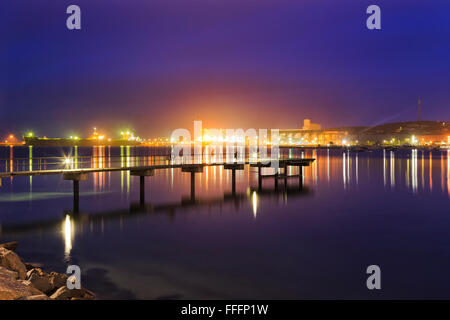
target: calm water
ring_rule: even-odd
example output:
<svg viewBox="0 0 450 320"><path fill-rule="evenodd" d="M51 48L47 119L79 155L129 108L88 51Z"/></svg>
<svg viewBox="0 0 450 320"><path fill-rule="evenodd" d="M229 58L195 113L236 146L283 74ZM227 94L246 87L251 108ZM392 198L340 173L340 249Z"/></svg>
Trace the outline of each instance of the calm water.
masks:
<svg viewBox="0 0 450 320"><path fill-rule="evenodd" d="M258 190L258 181L255 169L247 167L236 175L236 196L231 196L231 173L220 167L210 167L196 177L196 203L190 201L190 175L177 169L155 171L155 176L146 178L146 208L139 208L139 178L123 172L92 174L89 181L81 182L80 214L72 214L72 184L58 176L21 177L3 179L0 191L0 242L16 240L20 242L18 252L26 261L43 263L47 269L63 272L68 264L78 264L82 270L82 284L96 292L100 298L183 299L271 298L276 299L325 298L450 298L450 162L450 151L411 151L350 153L336 150L305 150L303 156L317 158L316 163L304 171L302 191L298 187L298 178L288 179L286 188L282 179L276 191L272 178L263 179L262 190ZM86 148L77 151L79 157L95 155L95 159L80 160L79 166L107 166L112 164L149 163L162 160L154 157L156 151L143 148L117 148L111 151ZM60 160L29 160L30 149L22 147L13 149L13 162L9 148L0 148L0 171L37 169L41 167L64 167ZM380 265L382 274L382 291L373 292L366 289L366 267L372 264ZM49 157L73 154L75 150L34 148L32 157Z"/></svg>

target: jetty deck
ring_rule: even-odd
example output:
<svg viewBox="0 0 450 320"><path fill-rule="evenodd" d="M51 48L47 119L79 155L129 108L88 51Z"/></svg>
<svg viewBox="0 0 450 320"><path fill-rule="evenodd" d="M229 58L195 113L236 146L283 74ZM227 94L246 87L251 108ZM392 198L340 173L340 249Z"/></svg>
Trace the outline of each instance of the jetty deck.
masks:
<svg viewBox="0 0 450 320"><path fill-rule="evenodd" d="M63 179L73 181L73 204L74 212L78 212L79 208L79 182L88 180L90 174L97 173L114 172L129 171L130 176L140 176L140 201L141 205L145 205L145 177L153 176L156 170L179 169L183 172L190 173L191 177L191 200L195 202L195 174L202 173L205 167L218 166L223 166L224 170L232 170L232 193L235 194L236 176L236 170L244 170L246 164L257 169L258 181L258 188L261 189L263 178L273 178L276 188L280 179L286 179L295 177L299 178L299 187L302 188L303 167L310 165L316 159L308 158L282 158L276 159L264 158L266 159L236 161L227 163L199 162L192 160L179 163L168 159L162 163L146 165L127 165L102 167L72 168L75 166L72 162L64 168L55 169L33 170L20 170L0 173L0 187L1 185L1 179L17 177L28 177L48 175L61 175ZM278 161L278 167L285 172L279 173L280 170L275 170L275 174L267 175L262 175L262 169L271 167L273 161ZM287 167L299 167L299 174L295 175L287 175Z"/></svg>

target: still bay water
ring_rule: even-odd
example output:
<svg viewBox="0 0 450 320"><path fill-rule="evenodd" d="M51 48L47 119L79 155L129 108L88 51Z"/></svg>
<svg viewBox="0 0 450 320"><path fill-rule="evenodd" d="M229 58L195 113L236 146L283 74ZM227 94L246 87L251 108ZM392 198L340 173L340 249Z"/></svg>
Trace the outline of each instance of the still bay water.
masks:
<svg viewBox="0 0 450 320"><path fill-rule="evenodd" d="M273 178L265 178L260 190L255 167L236 172L236 193L232 195L231 172L219 166L205 168L204 173L196 175L195 201L191 201L189 174L177 169L157 170L154 176L146 178L146 206L139 206L139 177L130 176L129 172L93 173L88 181L81 182L80 213L73 213L72 183L58 175L3 178L0 190L0 242L19 241L18 254L28 262L41 263L45 269L65 272L67 265L78 264L82 271L82 285L94 291L100 299L261 299L410 298L450 298L450 159L450 151L424 151L420 150L353 152L341 150L285 150L286 155L316 158L316 163L304 169L302 190L297 179L280 180L276 189ZM34 169L64 168L63 160L52 158L77 154L78 167L98 167L140 165L164 162L166 150L139 147L123 148L54 148L0 147L0 172ZM369 291L366 286L366 267L373 264L381 267L381 290Z"/></svg>

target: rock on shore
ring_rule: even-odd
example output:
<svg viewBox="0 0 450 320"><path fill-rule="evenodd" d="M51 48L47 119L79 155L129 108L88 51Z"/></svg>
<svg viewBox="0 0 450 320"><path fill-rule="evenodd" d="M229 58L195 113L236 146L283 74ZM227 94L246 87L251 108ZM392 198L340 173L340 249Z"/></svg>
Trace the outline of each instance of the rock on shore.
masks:
<svg viewBox="0 0 450 320"><path fill-rule="evenodd" d="M11 243L0 244L0 300L91 300L95 299L95 294L84 288L71 290L66 287L67 275L54 272L48 273L30 264L25 264L14 251L17 246L17 242L9 242Z"/></svg>

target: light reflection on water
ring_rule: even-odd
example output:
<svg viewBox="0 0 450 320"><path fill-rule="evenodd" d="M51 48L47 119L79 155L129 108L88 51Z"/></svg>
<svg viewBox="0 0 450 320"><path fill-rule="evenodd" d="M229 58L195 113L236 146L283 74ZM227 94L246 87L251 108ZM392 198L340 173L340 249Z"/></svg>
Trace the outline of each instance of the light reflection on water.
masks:
<svg viewBox="0 0 450 320"><path fill-rule="evenodd" d="M70 215L67 214L64 221L63 226L63 234L65 242L64 255L66 261L70 261L70 253L72 249L72 239L74 235L75 232L73 224Z"/></svg>
<svg viewBox="0 0 450 320"><path fill-rule="evenodd" d="M206 167L203 173L196 175L195 200L190 197L190 176L177 169L160 170L146 180L146 205L139 206L139 179L127 172L93 173L88 182L81 182L80 214L72 213L72 185L58 176L3 179L0 191L0 241L20 241L19 253L28 261L39 261L62 272L67 263L79 264L87 273L86 282L104 298L157 298L171 296L182 298L326 298L372 297L364 288L365 267L376 262L392 276L382 298L429 297L450 297L450 282L443 286L436 270L450 268L450 253L448 249L450 221L448 206L450 197L450 155L448 150L430 152L421 150L357 152L342 150L284 150L288 156L314 157L317 161L304 170L300 185L298 176L276 182L266 177L259 187L256 169L246 166L244 171L236 171L236 192L232 194L231 173L220 166ZM91 150L75 149L66 154L95 155L88 163L95 168L152 164L162 160L131 147L105 148ZM29 149L29 159L23 154L24 162L11 160L7 152L2 171L38 169L36 159L42 151ZM97 279L99 268L109 275L105 278ZM298 175L298 168L289 168L288 175ZM18 159L22 150L9 150ZM84 160L80 158L73 166L82 167ZM274 174L273 169L266 168L262 174ZM404 285L411 278L418 279L414 284ZM41 162L40 166L51 166L48 162Z"/></svg>

